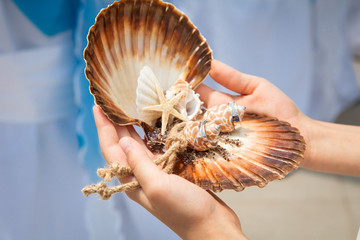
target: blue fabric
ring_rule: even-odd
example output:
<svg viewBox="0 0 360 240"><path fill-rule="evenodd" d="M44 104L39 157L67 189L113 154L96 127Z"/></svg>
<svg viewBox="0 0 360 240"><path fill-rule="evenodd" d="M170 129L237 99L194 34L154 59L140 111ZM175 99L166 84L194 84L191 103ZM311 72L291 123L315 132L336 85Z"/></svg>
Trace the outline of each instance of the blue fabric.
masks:
<svg viewBox="0 0 360 240"><path fill-rule="evenodd" d="M104 166L106 163L100 151L97 132L95 125L92 109L95 100L89 91L89 83L85 76L84 71L86 65L83 56L84 49L87 45L87 35L90 27L95 23L95 19L100 10L108 6L113 1L95 0L88 0L82 2L81 6L78 13L78 20L77 28L75 32L75 55L78 60L75 75L75 84L76 102L79 108L77 124L77 130L79 134L80 152L80 156L90 175L91 180L95 182L99 181L100 179L96 174L97 169Z"/></svg>
<svg viewBox="0 0 360 240"><path fill-rule="evenodd" d="M74 28L76 21L76 16L77 10L79 3L77 0L34 0L30 1L22 0L13 0L18 7L27 17L31 22L35 25L45 34L49 36L52 36L58 33Z"/></svg>

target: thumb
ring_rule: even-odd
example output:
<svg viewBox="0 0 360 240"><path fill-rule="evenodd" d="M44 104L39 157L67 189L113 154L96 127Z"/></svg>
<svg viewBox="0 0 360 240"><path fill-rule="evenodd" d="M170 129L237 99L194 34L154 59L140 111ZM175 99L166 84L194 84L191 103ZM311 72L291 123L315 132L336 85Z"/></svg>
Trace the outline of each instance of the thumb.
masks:
<svg viewBox="0 0 360 240"><path fill-rule="evenodd" d="M129 137L123 137L119 143L123 151L126 155L128 163L140 185L144 188L146 188L146 184L151 182L151 180L163 173L149 157L146 152L143 146L142 146L137 142L133 139Z"/></svg>
<svg viewBox="0 0 360 240"><path fill-rule="evenodd" d="M211 78L223 86L229 89L242 95L247 95L252 94L257 87L265 80L261 78L256 76L246 74L239 72L227 65L217 60L213 60L211 64L211 68L210 73Z"/></svg>

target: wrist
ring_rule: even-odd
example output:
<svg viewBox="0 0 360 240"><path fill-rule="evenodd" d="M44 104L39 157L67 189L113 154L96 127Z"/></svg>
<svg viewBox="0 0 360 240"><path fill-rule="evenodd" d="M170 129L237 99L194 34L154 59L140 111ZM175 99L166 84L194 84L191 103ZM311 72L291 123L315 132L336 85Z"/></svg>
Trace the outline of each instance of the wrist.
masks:
<svg viewBox="0 0 360 240"><path fill-rule="evenodd" d="M305 126L306 138L306 148L307 148L305 153L304 160L300 165L302 167L314 171L326 171L326 162L323 161L326 156L327 153L321 149L327 146L326 141L328 130L323 126L322 122L306 117L307 118Z"/></svg>
<svg viewBox="0 0 360 240"><path fill-rule="evenodd" d="M293 119L291 120L291 124L298 129L301 135L304 139L306 146L306 148L304 154L304 158L300 163L300 167L311 169L313 156L314 154L314 148L313 144L314 140L314 135L315 131L314 130L316 127L317 121L314 120L299 112L297 116Z"/></svg>
<svg viewBox="0 0 360 240"><path fill-rule="evenodd" d="M224 240L243 239L248 239L242 232L240 222L238 218L234 212L229 209L225 211L222 205L219 210L214 210L213 214L203 219L203 221L194 224L190 231L187 231L187 235L182 238L188 240L195 240L199 239L216 240L220 239ZM229 210L232 212L230 214Z"/></svg>

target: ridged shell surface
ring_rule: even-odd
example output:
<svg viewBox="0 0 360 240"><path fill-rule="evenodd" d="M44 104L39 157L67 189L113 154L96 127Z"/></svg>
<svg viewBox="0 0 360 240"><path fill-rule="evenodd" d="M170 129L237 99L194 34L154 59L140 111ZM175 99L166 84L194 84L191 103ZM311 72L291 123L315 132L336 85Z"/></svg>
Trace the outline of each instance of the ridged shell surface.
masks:
<svg viewBox="0 0 360 240"><path fill-rule="evenodd" d="M211 148L205 152L194 152L190 151L178 155L182 159L176 168L175 173L205 189L217 192L227 189L233 189L237 191L241 191L247 187L256 185L263 188L268 182L278 179L282 179L291 171L298 168L300 162L303 158L305 147L304 139L296 128L292 127L286 122L280 121L274 118L262 117L255 115L246 114L242 121L238 124L233 132L221 135L218 141L218 149Z"/></svg>
<svg viewBox="0 0 360 240"><path fill-rule="evenodd" d="M95 98L97 104L101 107L111 120L120 125L140 124L136 103L137 79L144 66L149 66L157 78L162 89L167 90L179 79L187 81L192 89L197 87L209 72L211 61L211 52L205 40L185 15L176 9L170 4L154 0L122 0L113 4L100 12L93 27L89 30L88 39L88 45L84 52L84 56L87 64L85 72L90 84L90 89Z"/></svg>

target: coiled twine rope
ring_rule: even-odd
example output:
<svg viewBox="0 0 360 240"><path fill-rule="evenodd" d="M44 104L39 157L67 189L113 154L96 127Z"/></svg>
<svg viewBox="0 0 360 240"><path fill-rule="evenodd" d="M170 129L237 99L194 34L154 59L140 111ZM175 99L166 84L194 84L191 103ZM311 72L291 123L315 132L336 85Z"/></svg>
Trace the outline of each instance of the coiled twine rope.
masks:
<svg viewBox="0 0 360 240"><path fill-rule="evenodd" d="M185 126L187 122L183 122L175 125L171 130L165 143L166 152L154 160L154 164L158 165L162 164L162 169L165 173L172 174L178 160L177 153L185 150L188 144L183 134L179 133ZM105 182L101 182L94 185L90 185L83 188L82 191L85 196L89 196L89 195L94 193L98 193L103 200L107 200L115 193L130 191L141 187L138 181L135 181L112 187L108 187ZM113 163L106 168L98 169L97 174L106 182L110 182L113 177L120 178L133 175L133 172L131 168L121 165L117 163Z"/></svg>

